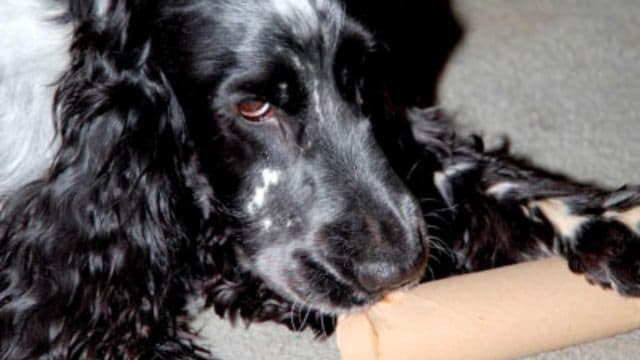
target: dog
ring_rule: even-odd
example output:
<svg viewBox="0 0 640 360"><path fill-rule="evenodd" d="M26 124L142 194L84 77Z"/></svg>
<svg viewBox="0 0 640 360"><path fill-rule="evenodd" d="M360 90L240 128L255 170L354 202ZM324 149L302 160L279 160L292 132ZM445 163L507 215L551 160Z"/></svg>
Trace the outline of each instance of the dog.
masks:
<svg viewBox="0 0 640 360"><path fill-rule="evenodd" d="M537 168L502 149L486 150L480 139L457 137L443 114L423 106L429 97L420 83L412 89L391 70L402 65L402 56L385 42L385 32L366 27L368 16L357 19L363 4L333 0L67 0L7 0L0 5L3 52L0 56L0 260L0 359L63 358L133 359L138 358L209 358L209 350L200 347L189 322L203 310L250 322L275 321L296 330L310 328L323 335L331 334L337 314L365 308L393 290L440 277L553 255L566 256L571 269L628 297L640 295L640 187L625 187L612 191L581 184ZM294 316L296 306L309 313L304 319Z"/></svg>

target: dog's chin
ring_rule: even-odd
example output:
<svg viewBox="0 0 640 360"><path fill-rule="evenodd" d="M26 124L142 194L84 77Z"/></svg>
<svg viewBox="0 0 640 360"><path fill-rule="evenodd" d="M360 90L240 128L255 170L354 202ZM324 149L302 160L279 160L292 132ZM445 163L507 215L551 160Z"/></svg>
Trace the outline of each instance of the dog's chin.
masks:
<svg viewBox="0 0 640 360"><path fill-rule="evenodd" d="M350 293L344 293L339 301L311 288L305 289L287 289L282 292L282 287L278 287L277 293L282 297L296 306L302 306L309 309L314 310L327 315L339 315L364 311L381 299L381 296L368 294L355 291Z"/></svg>
<svg viewBox="0 0 640 360"><path fill-rule="evenodd" d="M328 289L325 284L319 288L315 288L311 286L302 287L291 286L283 292L282 296L295 304L301 304L308 308L327 314L336 315L357 312L367 309L383 297L377 294L372 294L348 287L343 284L335 283L332 288Z"/></svg>
<svg viewBox="0 0 640 360"><path fill-rule="evenodd" d="M329 271L323 269L317 264L311 267L299 264L294 271L288 271L285 276L281 277L282 282L272 285L278 294L292 303L330 315L338 315L363 311L382 299L385 293L373 293L365 291L348 279L342 278Z"/></svg>
<svg viewBox="0 0 640 360"><path fill-rule="evenodd" d="M382 298L382 294L375 294L364 291L353 285L349 280L339 277L317 265L310 266L298 262L295 266L291 266L294 261L277 263L267 271L256 268L256 264L241 256L240 266L254 275L253 276L261 280L273 293L296 306L300 306L329 315L337 315L360 311L369 307ZM280 268L277 264L290 264Z"/></svg>

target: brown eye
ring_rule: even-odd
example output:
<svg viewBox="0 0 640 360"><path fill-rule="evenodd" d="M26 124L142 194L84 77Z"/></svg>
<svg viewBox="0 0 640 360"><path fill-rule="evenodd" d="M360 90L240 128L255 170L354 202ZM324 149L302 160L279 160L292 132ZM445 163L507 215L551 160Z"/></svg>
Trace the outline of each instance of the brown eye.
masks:
<svg viewBox="0 0 640 360"><path fill-rule="evenodd" d="M248 120L253 122L257 122L262 120L268 117L272 114L274 110L273 106L269 103L264 101L255 100L241 102L237 105L238 111L244 118Z"/></svg>

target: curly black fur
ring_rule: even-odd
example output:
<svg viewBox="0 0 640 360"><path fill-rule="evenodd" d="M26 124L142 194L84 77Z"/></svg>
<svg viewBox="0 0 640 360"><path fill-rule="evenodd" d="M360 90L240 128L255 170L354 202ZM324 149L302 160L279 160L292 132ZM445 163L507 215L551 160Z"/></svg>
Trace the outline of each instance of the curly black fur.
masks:
<svg viewBox="0 0 640 360"><path fill-rule="evenodd" d="M58 152L44 174L0 196L0 359L65 358L133 359L138 358L208 358L209 350L198 347L189 325L195 301L220 315L249 322L275 321L294 330L313 329L319 336L332 333L337 313L371 304L391 290L414 282L556 254L569 257L572 268L627 295L638 295L637 229L633 223L640 200L637 187L607 192L538 169L500 149L487 151L479 138L459 139L438 110L408 110L412 105L431 105L437 76L460 33L446 1L434 1L431 9L417 1L400 1L397 6L370 7L368 2L348 1L344 6L327 0L328 8L303 7L291 12L277 6L301 6L304 0L237 2L210 0L139 0L65 1L41 0L65 7L65 13L54 21L72 27L71 62L56 85L54 113ZM417 20L388 25L389 12L418 14L429 9L444 15L433 27L448 26L448 36L427 37L436 52L429 62L420 56L403 65L415 41L405 35L416 31ZM236 106L246 99L271 103L278 113L267 119L241 119ZM568 230L557 225L571 217L578 228ZM428 235L431 263L424 277Z"/></svg>
<svg viewBox="0 0 640 360"><path fill-rule="evenodd" d="M73 24L74 36L70 51L72 62L56 86L55 107L56 130L61 146L47 173L3 201L0 228L0 358L29 359L45 355L52 358L191 358L208 354L190 341L185 309L189 296L204 296L206 305L213 306L218 314L253 321L276 321L299 331L308 326L329 335L335 326L335 317L315 311L304 319L295 318L291 303L271 290L265 283L238 264L234 242L239 235L231 230L240 226L233 210L225 208L216 194L226 190L214 190L211 184L216 164L201 164L202 148L198 149L186 121L184 110L167 76L181 75L165 68L177 66L165 46L152 43L173 33L156 33L160 24L169 27L192 20L169 15L183 7L210 6L203 2L177 2L110 1L105 15L96 14L97 2L69 1L67 13L56 21Z"/></svg>

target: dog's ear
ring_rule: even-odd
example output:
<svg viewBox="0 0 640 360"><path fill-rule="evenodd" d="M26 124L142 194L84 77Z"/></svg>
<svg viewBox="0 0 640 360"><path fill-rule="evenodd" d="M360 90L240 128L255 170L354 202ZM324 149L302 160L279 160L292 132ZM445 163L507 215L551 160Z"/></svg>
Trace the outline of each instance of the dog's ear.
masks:
<svg viewBox="0 0 640 360"><path fill-rule="evenodd" d="M200 227L212 209L206 179L200 173L188 135L182 110L170 85L160 68L154 64L149 25L142 10L133 9L131 3L144 8L145 1L112 1L107 16L99 16L81 7L65 21L75 21L70 66L57 85L54 112L60 147L49 172L41 179L27 186L3 205L3 216L0 220L0 246L5 252L0 263L0 275L9 282L0 281L0 303L5 301L0 318L0 338L20 342L8 347L17 354L8 358L33 358L40 351L72 358L145 358L155 351L181 351L186 345L176 340L175 312L183 306L182 297L168 298L169 294L184 294L187 290L186 273L199 266L195 233L204 233ZM152 348L155 343L163 343L163 349Z"/></svg>
<svg viewBox="0 0 640 360"><path fill-rule="evenodd" d="M78 23L73 45L71 66L59 83L55 101L56 122L61 143L49 180L56 188L56 193L67 196L67 201L77 205L71 208L73 222L84 227L89 235L106 238L126 236L129 242L140 241L143 249L158 253L148 254L153 258L166 259L171 257L164 252L176 247L171 241L186 241L179 216L195 221L210 210L210 197L204 177L199 175L197 160L191 144L181 107L163 71L153 62L153 48L150 37L153 6L142 6L138 9L124 1L113 1L106 16L89 15Z"/></svg>

